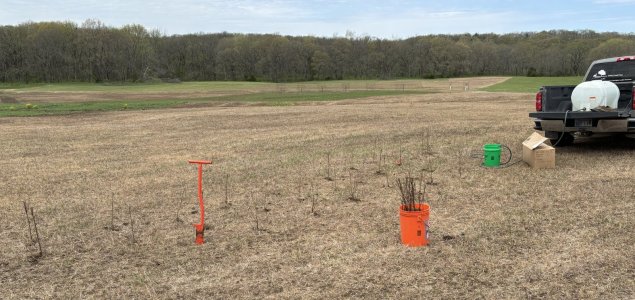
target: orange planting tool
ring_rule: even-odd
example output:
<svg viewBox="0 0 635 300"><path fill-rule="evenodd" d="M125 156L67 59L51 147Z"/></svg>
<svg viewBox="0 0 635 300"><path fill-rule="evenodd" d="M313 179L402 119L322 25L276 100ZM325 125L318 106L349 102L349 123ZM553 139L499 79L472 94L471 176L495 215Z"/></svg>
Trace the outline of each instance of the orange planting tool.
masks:
<svg viewBox="0 0 635 300"><path fill-rule="evenodd" d="M200 224L192 224L195 228L196 232L196 241L195 239L196 244L200 245L204 243L204 207L202 187L202 168L203 164L212 164L212 161L204 161L188 160L188 162L194 164L198 164L198 194L200 210Z"/></svg>

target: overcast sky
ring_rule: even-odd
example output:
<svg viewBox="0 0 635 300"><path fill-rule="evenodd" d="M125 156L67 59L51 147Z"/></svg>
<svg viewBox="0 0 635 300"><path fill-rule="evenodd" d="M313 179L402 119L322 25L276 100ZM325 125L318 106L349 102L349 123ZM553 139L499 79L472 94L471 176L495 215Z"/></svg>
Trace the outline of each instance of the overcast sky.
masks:
<svg viewBox="0 0 635 300"><path fill-rule="evenodd" d="M405 38L418 35L448 33L505 33L562 29L573 30L588 29L601 32L610 31L630 33L635 31L635 0L606 0L552 1L536 0L515 1L509 0L476 0L466 1L444 0L415 1L371 0L275 0L271 1L259 0L161 0L155 1L119 0L0 0L0 25L15 25L29 21L72 21L80 24L87 19L97 19L110 26L118 27L128 24L140 24L149 29L157 29L166 34L213 33L225 31L233 33L277 33L287 35L342 36L348 31L356 34L384 38Z"/></svg>

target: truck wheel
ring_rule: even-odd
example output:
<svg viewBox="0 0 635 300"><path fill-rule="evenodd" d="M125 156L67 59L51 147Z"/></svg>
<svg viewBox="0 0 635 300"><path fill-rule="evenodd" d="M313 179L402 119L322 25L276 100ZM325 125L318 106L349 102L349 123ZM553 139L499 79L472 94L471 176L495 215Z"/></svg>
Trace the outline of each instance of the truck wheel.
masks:
<svg viewBox="0 0 635 300"><path fill-rule="evenodd" d="M560 147L567 146L573 144L574 140L574 136L570 133L566 132L565 133L559 132L551 132L549 133L545 132L545 136L557 136L557 138L550 138L550 143L556 147ZM562 138L560 138L562 134L563 135Z"/></svg>

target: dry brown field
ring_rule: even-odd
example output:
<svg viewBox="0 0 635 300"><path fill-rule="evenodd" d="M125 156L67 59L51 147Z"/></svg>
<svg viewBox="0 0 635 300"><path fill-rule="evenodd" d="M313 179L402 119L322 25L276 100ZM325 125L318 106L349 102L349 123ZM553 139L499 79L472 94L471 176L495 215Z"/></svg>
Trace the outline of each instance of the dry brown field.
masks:
<svg viewBox="0 0 635 300"><path fill-rule="evenodd" d="M0 299L36 298L205 298L209 299L440 298L544 298L631 299L635 297L635 141L621 137L586 139L556 151L556 169L534 170L521 162L500 170L482 168L478 156L483 144L495 142L509 145L517 160L523 140L533 132L527 113L533 109L533 95L513 93L456 92L388 97L277 107L254 106L189 108L146 111L127 111L61 116L0 119ZM431 206L429 247L405 248L399 241L398 194L394 180L409 175L428 181L427 198ZM187 159L212 159L214 164L203 169L206 210L206 244L195 246L193 223L197 221L196 168ZM43 256L30 239L22 201L34 208ZM402 165L395 164L401 152Z"/></svg>

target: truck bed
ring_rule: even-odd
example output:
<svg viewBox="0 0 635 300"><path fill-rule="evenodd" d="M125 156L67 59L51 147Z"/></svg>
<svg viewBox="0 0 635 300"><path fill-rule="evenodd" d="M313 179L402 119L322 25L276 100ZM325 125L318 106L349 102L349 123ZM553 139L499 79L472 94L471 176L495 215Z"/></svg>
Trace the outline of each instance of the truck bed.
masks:
<svg viewBox="0 0 635 300"><path fill-rule="evenodd" d="M571 95L575 87L573 84L568 86L543 86L540 90L543 94L543 108L542 112L536 112L539 113L564 112L572 110L572 106ZM620 97L618 101L618 111L630 110L630 105L632 96L633 84L632 82L625 82L623 83L616 83L620 91ZM611 114L597 114L596 117L605 117L610 118ZM587 114L586 118L595 118ZM570 116L575 117L569 113L568 117ZM616 116L613 114L614 117L619 117L621 116ZM564 118L563 114L560 118ZM551 118L556 118L555 115Z"/></svg>

